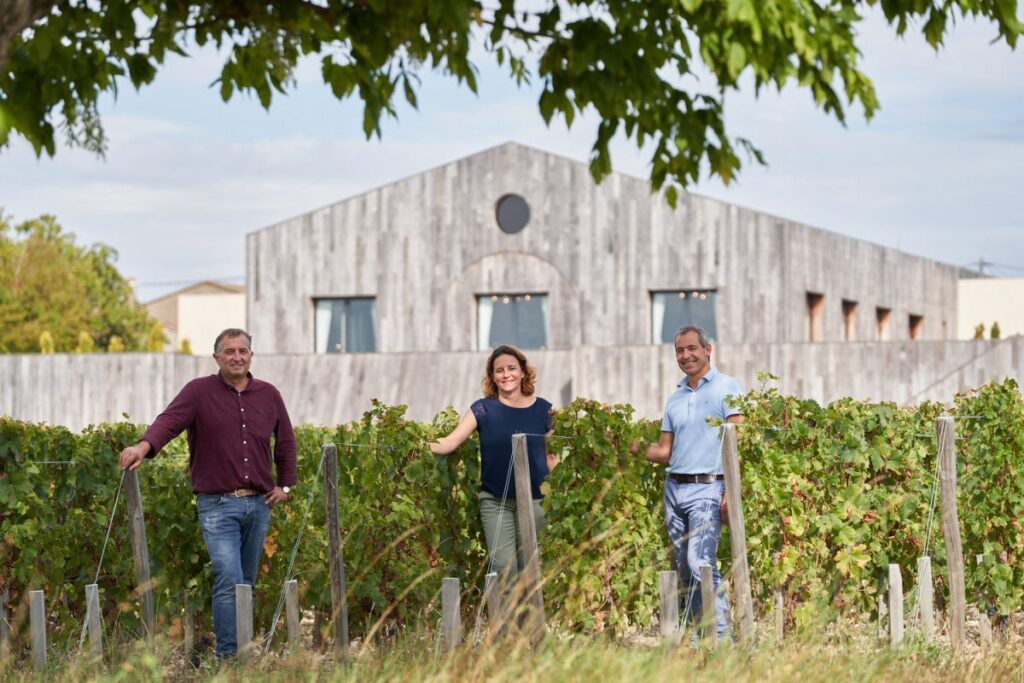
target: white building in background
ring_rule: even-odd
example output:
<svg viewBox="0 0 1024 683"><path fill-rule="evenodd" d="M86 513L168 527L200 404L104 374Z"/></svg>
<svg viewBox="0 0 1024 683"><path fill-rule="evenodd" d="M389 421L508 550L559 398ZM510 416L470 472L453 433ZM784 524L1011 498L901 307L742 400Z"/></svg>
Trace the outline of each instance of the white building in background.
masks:
<svg viewBox="0 0 1024 683"><path fill-rule="evenodd" d="M206 356L213 352L213 341L221 331L230 327L246 329L246 308L244 287L237 285L213 281L203 281L158 298L146 304L150 314L163 325L169 342L166 351L180 350L184 340L188 340L193 355Z"/></svg>
<svg viewBox="0 0 1024 683"><path fill-rule="evenodd" d="M1024 278L980 278L960 279L958 289L958 339L974 339L976 325L983 325L985 330L984 337L989 339L993 323L998 322L1000 331L1002 337L1024 334Z"/></svg>

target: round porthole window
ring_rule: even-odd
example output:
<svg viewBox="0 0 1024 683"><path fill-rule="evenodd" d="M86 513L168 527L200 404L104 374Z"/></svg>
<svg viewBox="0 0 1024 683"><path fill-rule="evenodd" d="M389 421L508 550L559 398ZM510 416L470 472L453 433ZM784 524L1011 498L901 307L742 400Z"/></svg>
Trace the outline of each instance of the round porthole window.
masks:
<svg viewBox="0 0 1024 683"><path fill-rule="evenodd" d="M501 230L508 234L513 234L522 230L529 223L530 209L528 204L524 198L515 194L506 194L499 199L496 205L496 220Z"/></svg>

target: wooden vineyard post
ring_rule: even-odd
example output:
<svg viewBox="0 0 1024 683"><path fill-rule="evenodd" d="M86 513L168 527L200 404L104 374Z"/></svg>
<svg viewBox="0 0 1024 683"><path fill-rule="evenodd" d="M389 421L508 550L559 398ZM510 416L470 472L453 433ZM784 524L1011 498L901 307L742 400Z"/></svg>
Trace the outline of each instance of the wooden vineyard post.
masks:
<svg viewBox="0 0 1024 683"><path fill-rule="evenodd" d="M245 584L235 584L236 625L236 637L239 661L246 662L251 658L253 650L253 615L252 586Z"/></svg>
<svg viewBox="0 0 1024 683"><path fill-rule="evenodd" d="M776 586L774 590L774 603L775 607L774 614L774 621L776 642L781 645L784 640L785 630L785 608L784 591L782 586Z"/></svg>
<svg viewBox="0 0 1024 683"><path fill-rule="evenodd" d="M460 590L459 578L447 577L442 579L442 588L441 592L442 602L442 627L443 649L449 652L454 650L461 642Z"/></svg>
<svg viewBox="0 0 1024 683"><path fill-rule="evenodd" d="M189 601L189 596L188 591L182 591L183 617L183 647L186 657L191 657L195 647L195 621L193 609Z"/></svg>
<svg viewBox="0 0 1024 683"><path fill-rule="evenodd" d="M722 458L725 476L725 490L727 502L732 558L732 574L739 618L740 641L746 644L751 644L754 637L753 606L742 503L740 467L737 446L735 425L727 423L722 426Z"/></svg>
<svg viewBox="0 0 1024 683"><path fill-rule="evenodd" d="M902 578L899 564L889 564L889 602L890 624L890 646L895 647L901 646L904 636L904 615Z"/></svg>
<svg viewBox="0 0 1024 683"><path fill-rule="evenodd" d="M930 557L920 557L917 561L918 573L920 629L922 638L925 643L932 643L935 635L934 616L934 595Z"/></svg>
<svg viewBox="0 0 1024 683"><path fill-rule="evenodd" d="M680 630L678 572L674 571L660 571L659 576L660 616L660 634L662 638L674 642L679 636Z"/></svg>
<svg viewBox="0 0 1024 683"><path fill-rule="evenodd" d="M343 658L347 655L349 642L348 621L348 612L346 596L344 559L338 517L337 466L337 447L333 444L323 445L325 515L328 539L332 603L331 618L335 648Z"/></svg>
<svg viewBox="0 0 1024 683"><path fill-rule="evenodd" d="M966 620L966 607L964 562L957 506L957 482L954 421L951 416L945 415L936 419L936 423L943 518L943 530L945 542L950 599L949 613L950 617L950 638L954 653L958 654L962 652L965 644Z"/></svg>
<svg viewBox="0 0 1024 683"><path fill-rule="evenodd" d="M516 510L519 539L525 558L525 566L520 576L522 590L516 592L525 596L527 611L524 628L530 639L536 641L542 638L546 629L546 622L541 581L541 570L536 525L534 517L531 480L527 449L527 437L523 434L517 434L512 436L513 464L516 492Z"/></svg>
<svg viewBox="0 0 1024 683"><path fill-rule="evenodd" d="M700 624L702 643L705 647L713 647L717 640L715 592L713 580L713 571L711 565L702 565L699 572L700 576L701 613Z"/></svg>
<svg viewBox="0 0 1024 683"><path fill-rule="evenodd" d="M10 599L9 591L6 587L0 590L0 659L9 652L10 644L10 618L8 612L7 605Z"/></svg>
<svg viewBox="0 0 1024 683"><path fill-rule="evenodd" d="M979 632L979 640L982 646L986 648L992 645L993 637L992 625L986 608L984 599L980 599L977 604ZM983 565L984 555L979 554L975 557L977 566L982 567Z"/></svg>
<svg viewBox="0 0 1024 683"><path fill-rule="evenodd" d="M485 575L485 585L483 598L487 608L488 628L491 638L498 635L502 626L503 617L501 613L501 598L499 591L498 574L495 572L490 572Z"/></svg>
<svg viewBox="0 0 1024 683"><path fill-rule="evenodd" d="M40 590L29 591L30 613L30 622L32 642L32 657L35 669L40 672L46 671L47 665L46 611L44 591Z"/></svg>
<svg viewBox="0 0 1024 683"><path fill-rule="evenodd" d="M154 607L148 550L141 494L137 470L128 470L125 475L125 487L129 518L129 530L137 579L137 591L139 595L142 619L150 639L154 636Z"/></svg>
<svg viewBox="0 0 1024 683"><path fill-rule="evenodd" d="M98 584L90 584L85 587L86 597L86 619L89 639L90 651L93 656L98 657L102 657L102 617L100 609L98 588Z"/></svg>
<svg viewBox="0 0 1024 683"><path fill-rule="evenodd" d="M285 582L285 593L286 617L288 636L288 646L290 651L294 653L299 650L301 643L300 614L299 610L297 580L292 579Z"/></svg>

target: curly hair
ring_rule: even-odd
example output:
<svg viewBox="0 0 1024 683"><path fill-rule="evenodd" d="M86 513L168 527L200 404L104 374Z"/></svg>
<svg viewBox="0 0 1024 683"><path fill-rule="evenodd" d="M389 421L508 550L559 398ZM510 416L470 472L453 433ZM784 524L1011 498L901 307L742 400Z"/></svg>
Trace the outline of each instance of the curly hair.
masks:
<svg viewBox="0 0 1024 683"><path fill-rule="evenodd" d="M493 399L498 397L498 388L493 379L494 361L501 355L509 355L516 358L523 372L521 383L521 390L524 395L529 396L535 393L536 369L527 359L521 350L511 345L501 345L494 349L487 360L485 368L485 374L481 383L482 389L485 397Z"/></svg>

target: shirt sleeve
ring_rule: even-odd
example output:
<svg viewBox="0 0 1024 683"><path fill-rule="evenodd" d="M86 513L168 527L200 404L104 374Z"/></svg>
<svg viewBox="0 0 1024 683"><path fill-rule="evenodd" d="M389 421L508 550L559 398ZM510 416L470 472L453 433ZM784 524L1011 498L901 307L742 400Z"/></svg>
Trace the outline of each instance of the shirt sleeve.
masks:
<svg viewBox="0 0 1024 683"><path fill-rule="evenodd" d="M189 426L193 422L196 413L197 393L196 380L185 385L167 407L154 421L144 433L141 440L150 443L151 449L146 458L154 458L166 444Z"/></svg>
<svg viewBox="0 0 1024 683"><path fill-rule="evenodd" d="M669 408L669 402L666 402L665 410L663 416L661 428L661 432L669 432L674 433L674 429L672 423Z"/></svg>
<svg viewBox="0 0 1024 683"><path fill-rule="evenodd" d="M278 486L295 486L297 477L296 472L296 454L297 450L294 432L285 404L279 392L274 388L274 398L277 411L277 420L274 431L275 437L274 458L276 469Z"/></svg>
<svg viewBox="0 0 1024 683"><path fill-rule="evenodd" d="M722 410L725 418L741 414L739 408L733 405L734 400L744 394L742 386L734 379L730 378L729 382L723 392Z"/></svg>

